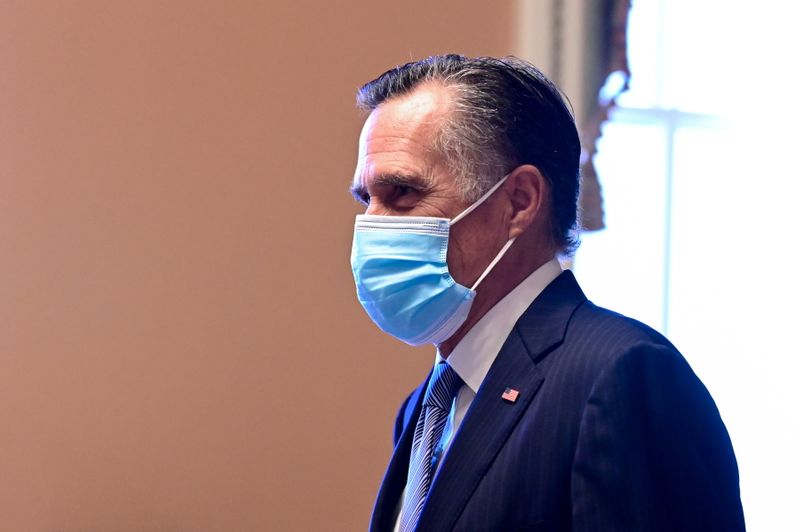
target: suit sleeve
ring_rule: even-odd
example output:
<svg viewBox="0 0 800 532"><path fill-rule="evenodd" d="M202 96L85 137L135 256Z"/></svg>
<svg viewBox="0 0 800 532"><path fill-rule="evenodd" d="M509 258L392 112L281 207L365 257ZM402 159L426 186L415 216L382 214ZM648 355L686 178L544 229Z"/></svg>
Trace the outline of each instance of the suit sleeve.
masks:
<svg viewBox="0 0 800 532"><path fill-rule="evenodd" d="M582 417L572 475L571 491L573 514L573 531L718 531L733 532L744 530L737 465L729 437L712 398L681 356L667 345L640 344L616 358L600 374L593 387Z"/></svg>

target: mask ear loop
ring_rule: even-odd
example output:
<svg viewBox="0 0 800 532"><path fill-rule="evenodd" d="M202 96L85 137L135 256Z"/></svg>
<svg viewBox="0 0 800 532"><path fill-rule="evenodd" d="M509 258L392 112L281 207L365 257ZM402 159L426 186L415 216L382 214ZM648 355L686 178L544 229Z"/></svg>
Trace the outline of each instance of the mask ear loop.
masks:
<svg viewBox="0 0 800 532"><path fill-rule="evenodd" d="M501 259L515 241L516 237L514 237L507 242L501 249L496 256L491 262L472 287L471 290L475 290L476 288L492 270Z"/></svg>
<svg viewBox="0 0 800 532"><path fill-rule="evenodd" d="M511 174L507 174L501 179L493 186L482 196L476 201L459 214L450 220L450 225L453 225L462 219L474 210L479 206L501 186Z"/></svg>
<svg viewBox="0 0 800 532"><path fill-rule="evenodd" d="M500 187L506 181L510 174L509 172L494 185L480 198L454 218L450 220L450 227L458 222L478 207ZM516 236L507 242L501 249L496 256L490 263L472 287L471 290L474 290L492 270L501 259L515 241Z"/></svg>

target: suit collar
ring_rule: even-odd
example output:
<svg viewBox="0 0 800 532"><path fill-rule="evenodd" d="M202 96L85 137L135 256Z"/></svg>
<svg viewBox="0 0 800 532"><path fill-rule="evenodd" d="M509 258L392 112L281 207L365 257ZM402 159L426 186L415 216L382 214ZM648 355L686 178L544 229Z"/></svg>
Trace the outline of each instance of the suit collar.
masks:
<svg viewBox="0 0 800 532"><path fill-rule="evenodd" d="M570 271L566 271L553 281L523 314L506 340L467 413L436 475L418 525L419 530L451 530L469 499L544 381L544 376L537 368L537 363L563 341L569 321L576 308L586 299ZM409 400L407 408L412 410L388 467L373 513L371 530L393 530L396 509L406 482L409 458L415 425L421 409L422 399L427 382L427 378ZM506 388L517 390L520 394L515 402L506 401L501 397Z"/></svg>
<svg viewBox="0 0 800 532"><path fill-rule="evenodd" d="M536 269L484 314L480 319L463 337L448 356L447 361L472 391L476 394L503 345L515 325L531 304L563 271L557 259L552 259ZM437 360L441 360L440 356L437 351Z"/></svg>
<svg viewBox="0 0 800 532"><path fill-rule="evenodd" d="M512 331L469 409L436 475L418 523L419 530L450 530L521 416L543 382L543 378L536 370L535 365L527 354L517 331ZM516 390L520 393L515 402L506 401L501 397L507 387Z"/></svg>
<svg viewBox="0 0 800 532"><path fill-rule="evenodd" d="M538 362L551 351L563 342L569 321L576 308L587 300L571 271L567 270L557 277L541 294L531 305L522 316L515 326L529 354L534 362Z"/></svg>
<svg viewBox="0 0 800 532"><path fill-rule="evenodd" d="M538 362L563 342L569 321L576 308L586 299L571 272L564 272L549 285L523 314L508 337L468 411L435 479L419 522L419 530L450 530L453 526L480 482L512 432L517 423L534 398L545 378L536 366ZM501 397L508 387L520 392L516 401L510 402Z"/></svg>

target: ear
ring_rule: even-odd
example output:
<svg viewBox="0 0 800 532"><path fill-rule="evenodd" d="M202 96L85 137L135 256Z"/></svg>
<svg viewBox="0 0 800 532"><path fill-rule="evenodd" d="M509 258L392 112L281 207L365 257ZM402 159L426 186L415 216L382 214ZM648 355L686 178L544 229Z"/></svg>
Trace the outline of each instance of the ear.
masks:
<svg viewBox="0 0 800 532"><path fill-rule="evenodd" d="M510 225L509 238L514 238L521 235L536 221L542 219L545 203L544 199L548 191L547 181L536 166L526 164L518 167L512 171L503 187L511 199L512 211L509 221Z"/></svg>

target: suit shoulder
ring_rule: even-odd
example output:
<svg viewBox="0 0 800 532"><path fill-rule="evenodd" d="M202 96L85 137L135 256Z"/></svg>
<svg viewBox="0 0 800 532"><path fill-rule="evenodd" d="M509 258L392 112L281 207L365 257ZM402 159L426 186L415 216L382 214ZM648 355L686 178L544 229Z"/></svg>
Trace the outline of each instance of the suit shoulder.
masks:
<svg viewBox="0 0 800 532"><path fill-rule="evenodd" d="M586 301L577 308L569 320L562 342L557 349L543 360L542 369L552 377L559 375L582 383L588 390L602 373L630 357L642 359L642 363L657 362L653 359L670 359L672 363L690 370L684 358L672 344L661 334L646 324Z"/></svg>
<svg viewBox="0 0 800 532"><path fill-rule="evenodd" d="M590 341L593 349L603 351L614 351L627 350L636 344L650 344L664 346L678 353L676 349L663 335L644 323L610 310L597 306L588 300L575 311L568 327L566 341Z"/></svg>

